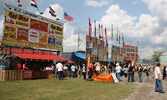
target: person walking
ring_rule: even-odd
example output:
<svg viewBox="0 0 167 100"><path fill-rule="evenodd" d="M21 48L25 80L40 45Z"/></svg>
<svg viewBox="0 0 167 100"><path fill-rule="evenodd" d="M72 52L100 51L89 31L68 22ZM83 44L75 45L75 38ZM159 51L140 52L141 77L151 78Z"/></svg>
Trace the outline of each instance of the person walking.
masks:
<svg viewBox="0 0 167 100"><path fill-rule="evenodd" d="M57 69L58 67L58 71L59 79L60 81L60 77L63 81L63 65L59 60L56 66Z"/></svg>
<svg viewBox="0 0 167 100"><path fill-rule="evenodd" d="M128 81L129 83L131 78L131 82L133 82L132 77L133 66L132 66L130 62L128 65Z"/></svg>
<svg viewBox="0 0 167 100"><path fill-rule="evenodd" d="M164 91L163 90L161 79L162 81L162 75L160 67L160 63L157 63L156 66L154 73L155 83L155 92L164 93L166 92Z"/></svg>
<svg viewBox="0 0 167 100"><path fill-rule="evenodd" d="M118 62L116 65L115 71L116 69L116 75L118 80L121 81L120 76L122 68L121 67Z"/></svg>
<svg viewBox="0 0 167 100"><path fill-rule="evenodd" d="M138 74L140 82L141 84L142 82L142 72L143 70L141 64L139 64L138 70Z"/></svg>
<svg viewBox="0 0 167 100"><path fill-rule="evenodd" d="M83 77L85 78L82 79L86 79L86 68L84 63L82 69L83 73Z"/></svg>
<svg viewBox="0 0 167 100"><path fill-rule="evenodd" d="M75 70L76 68L74 64L71 66L72 74L73 78L75 78Z"/></svg>
<svg viewBox="0 0 167 100"><path fill-rule="evenodd" d="M71 64L69 63L67 63L67 68L68 74L68 78L71 78Z"/></svg>
<svg viewBox="0 0 167 100"><path fill-rule="evenodd" d="M149 77L149 69L146 69L146 78L148 81Z"/></svg>

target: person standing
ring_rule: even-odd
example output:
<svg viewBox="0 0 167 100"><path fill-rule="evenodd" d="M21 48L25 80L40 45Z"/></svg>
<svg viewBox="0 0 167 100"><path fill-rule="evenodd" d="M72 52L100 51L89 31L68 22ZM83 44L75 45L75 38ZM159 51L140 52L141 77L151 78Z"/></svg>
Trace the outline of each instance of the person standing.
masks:
<svg viewBox="0 0 167 100"><path fill-rule="evenodd" d="M135 82L134 76L135 74L135 62L133 65L132 77L132 81Z"/></svg>
<svg viewBox="0 0 167 100"><path fill-rule="evenodd" d="M93 62L91 63L90 63L88 67L89 67L89 79L92 79L93 74L94 70L94 62Z"/></svg>
<svg viewBox="0 0 167 100"><path fill-rule="evenodd" d="M166 75L166 66L164 66L163 69L163 81L165 79Z"/></svg>
<svg viewBox="0 0 167 100"><path fill-rule="evenodd" d="M128 81L129 83L131 78L131 82L133 82L132 77L133 66L131 66L131 63L129 63L128 68Z"/></svg>
<svg viewBox="0 0 167 100"><path fill-rule="evenodd" d="M71 64L69 63L67 63L68 74L68 78L72 77L71 76Z"/></svg>
<svg viewBox="0 0 167 100"><path fill-rule="evenodd" d="M125 80L127 81L128 68L126 64L124 70Z"/></svg>
<svg viewBox="0 0 167 100"><path fill-rule="evenodd" d="M149 79L149 69L146 69L146 79Z"/></svg>
<svg viewBox="0 0 167 100"><path fill-rule="evenodd" d="M63 81L63 64L59 61L56 66L57 69L58 67L58 71L59 79L60 81L60 77Z"/></svg>
<svg viewBox="0 0 167 100"><path fill-rule="evenodd" d="M162 84L161 79L162 81L162 75L160 67L160 63L157 63L156 66L154 73L155 83L155 92L164 93L165 93L163 90Z"/></svg>
<svg viewBox="0 0 167 100"><path fill-rule="evenodd" d="M115 71L116 69L116 75L118 80L121 81L120 76L122 68L121 67L118 62L116 65Z"/></svg>
<svg viewBox="0 0 167 100"><path fill-rule="evenodd" d="M86 68L84 63L82 68L84 79L86 79Z"/></svg>
<svg viewBox="0 0 167 100"><path fill-rule="evenodd" d="M76 68L74 64L71 66L72 74L73 78L75 78L75 70Z"/></svg>
<svg viewBox="0 0 167 100"><path fill-rule="evenodd" d="M141 65L139 64L138 70L138 74L140 82L141 84L142 82L142 72L143 70Z"/></svg>

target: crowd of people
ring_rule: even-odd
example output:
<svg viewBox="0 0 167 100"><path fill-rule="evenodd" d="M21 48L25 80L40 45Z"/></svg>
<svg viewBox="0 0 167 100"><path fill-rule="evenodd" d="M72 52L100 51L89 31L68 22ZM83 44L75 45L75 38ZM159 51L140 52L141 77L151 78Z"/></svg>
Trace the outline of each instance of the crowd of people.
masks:
<svg viewBox="0 0 167 100"><path fill-rule="evenodd" d="M125 77L125 81L131 82L135 82L135 78L134 75L137 74L138 74L139 79L138 77L140 83L142 83L142 74L145 73L146 79L149 80L150 70L151 70L151 66L149 66L138 64L140 65L135 64L131 65L133 64L131 62L122 64L120 63L113 64L115 63L113 63L103 64L99 62L92 62L88 65L88 69L85 64L69 64L71 63L64 64L60 63L62 62L52 63L52 70L54 75L57 80L57 74L59 80L63 80L64 74L63 76L63 71L65 67L63 66L66 66L68 75L68 78L80 78L92 80L93 79L93 75L94 73L97 74L104 73L106 74L115 73L116 77L117 77L118 81L122 81L121 78L121 77ZM163 71L162 73L159 67L160 67L160 63L157 63L156 67L154 66L152 67L154 72L155 86L155 92L165 93L163 92L162 86L161 79L165 79L165 78L167 75L167 67L165 66L163 67Z"/></svg>

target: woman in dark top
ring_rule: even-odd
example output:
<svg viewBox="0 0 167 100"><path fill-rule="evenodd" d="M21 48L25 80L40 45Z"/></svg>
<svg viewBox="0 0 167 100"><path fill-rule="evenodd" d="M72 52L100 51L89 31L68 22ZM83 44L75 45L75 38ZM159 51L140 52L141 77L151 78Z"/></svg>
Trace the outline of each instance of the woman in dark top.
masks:
<svg viewBox="0 0 167 100"><path fill-rule="evenodd" d="M141 84L142 82L142 70L143 70L141 65L139 64L138 70L138 74L140 81Z"/></svg>
<svg viewBox="0 0 167 100"><path fill-rule="evenodd" d="M166 66L164 66L163 69L163 79L165 79L166 75Z"/></svg>
<svg viewBox="0 0 167 100"><path fill-rule="evenodd" d="M133 82L132 78L133 66L132 67L131 63L129 63L128 68L128 81L129 83L131 78L131 82Z"/></svg>

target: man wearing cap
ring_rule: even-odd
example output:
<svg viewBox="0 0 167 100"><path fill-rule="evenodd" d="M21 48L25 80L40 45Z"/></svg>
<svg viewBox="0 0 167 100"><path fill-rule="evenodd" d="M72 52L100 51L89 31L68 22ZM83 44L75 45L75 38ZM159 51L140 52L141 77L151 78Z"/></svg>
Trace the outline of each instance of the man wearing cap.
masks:
<svg viewBox="0 0 167 100"><path fill-rule="evenodd" d="M116 75L118 80L121 81L120 76L122 67L121 69L121 65L120 67L118 62L116 65L115 71L116 69Z"/></svg>
<svg viewBox="0 0 167 100"><path fill-rule="evenodd" d="M162 84L161 79L162 81L162 75L160 67L160 63L155 64L157 65L154 72L155 77L154 75L155 81L155 92L164 93L165 93L163 90Z"/></svg>

